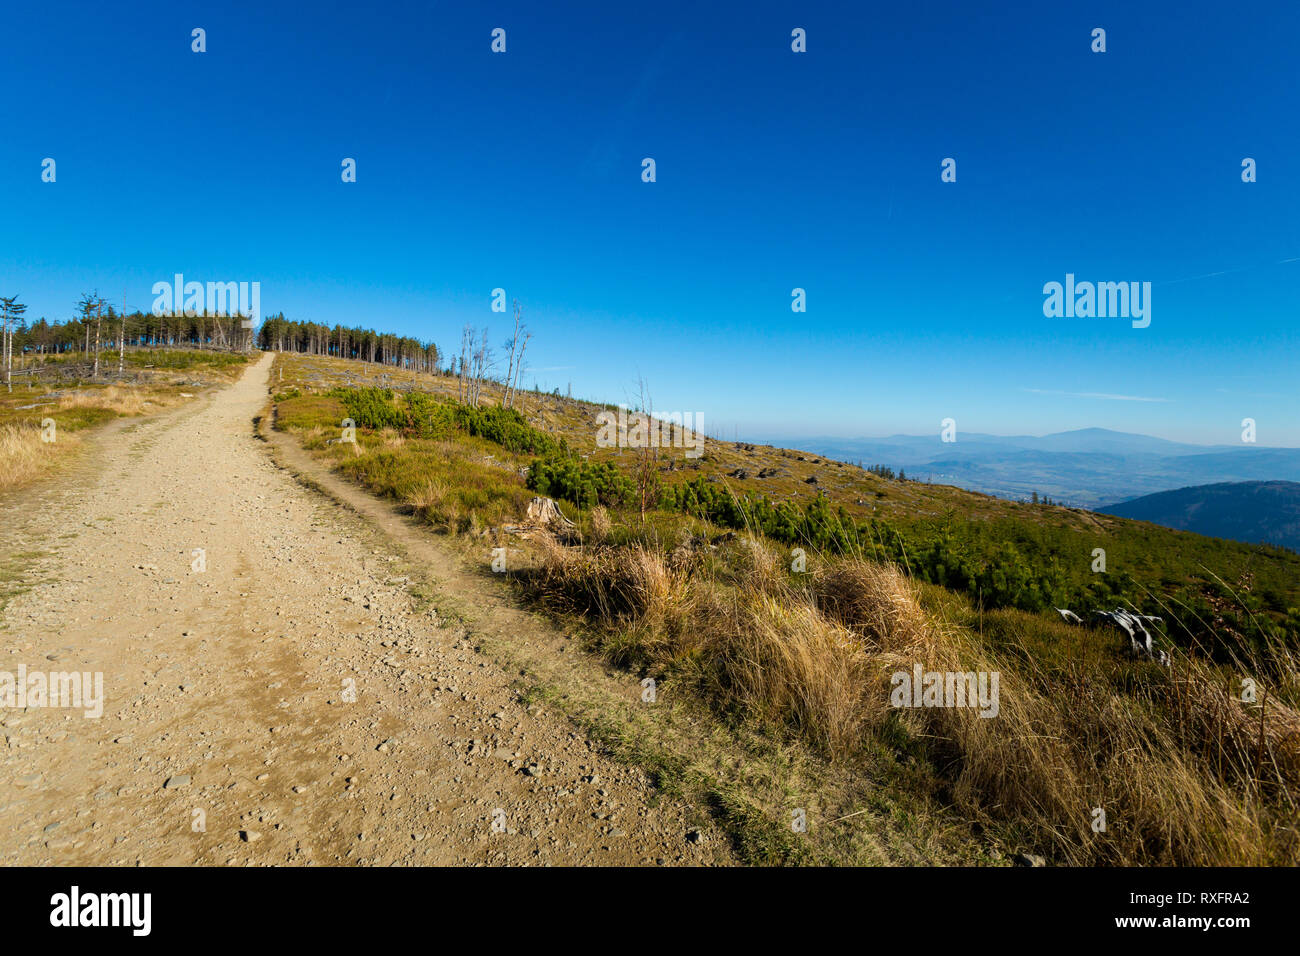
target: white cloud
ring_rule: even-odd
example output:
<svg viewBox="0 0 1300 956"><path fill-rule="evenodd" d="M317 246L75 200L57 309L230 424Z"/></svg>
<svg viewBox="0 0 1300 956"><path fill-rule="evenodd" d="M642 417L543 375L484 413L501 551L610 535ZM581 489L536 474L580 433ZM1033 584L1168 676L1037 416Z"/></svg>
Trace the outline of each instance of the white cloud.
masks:
<svg viewBox="0 0 1300 956"><path fill-rule="evenodd" d="M1161 403L1168 403L1172 400L1159 397L1134 396L1109 393L1075 392L1029 388L1023 388L1022 391L1036 394L1061 396L1066 397L1118 401Z"/></svg>

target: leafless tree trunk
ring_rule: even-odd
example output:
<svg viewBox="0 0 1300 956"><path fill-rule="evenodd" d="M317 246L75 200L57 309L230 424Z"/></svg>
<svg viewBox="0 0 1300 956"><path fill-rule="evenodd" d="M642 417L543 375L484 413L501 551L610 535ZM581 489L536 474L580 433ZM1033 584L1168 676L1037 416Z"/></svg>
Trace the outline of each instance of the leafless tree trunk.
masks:
<svg viewBox="0 0 1300 956"><path fill-rule="evenodd" d="M514 301L515 322L513 335L506 343L511 352L503 389L503 407L512 407L518 391L518 382L522 378L524 350L531 335L523 324L521 308L517 300Z"/></svg>
<svg viewBox="0 0 1300 956"><path fill-rule="evenodd" d="M511 387L516 358L516 354L520 337L521 309L517 299L513 301L514 309L514 332L506 344L509 349L509 356L507 372L503 385L502 407L510 408L511 392Z"/></svg>
<svg viewBox="0 0 1300 956"><path fill-rule="evenodd" d="M2 311L3 329L3 358L5 370L5 378L8 391L12 392L12 358L11 307L16 297L0 299L0 311Z"/></svg>
<svg viewBox="0 0 1300 956"><path fill-rule="evenodd" d="M127 312L126 311L126 298L124 293L123 308L121 318L119 340L119 356L118 375L121 379L124 369L124 350ZM200 337L200 347L202 343Z"/></svg>
<svg viewBox="0 0 1300 956"><path fill-rule="evenodd" d="M531 332L524 331L519 347L518 356L515 365L515 380L511 390L511 403L517 396L519 381L525 368L524 361L524 356L528 342L531 338Z"/></svg>
<svg viewBox="0 0 1300 956"><path fill-rule="evenodd" d="M657 427L651 418L652 401L647 383L643 379L639 379L639 402L641 409L640 414L645 416L645 444L637 453L637 484L641 519L644 523L647 510L652 505L657 482L658 456L657 433L650 430Z"/></svg>
<svg viewBox="0 0 1300 956"><path fill-rule="evenodd" d="M103 306L104 304L102 298L95 304L95 335L94 344L95 348L93 370L92 377L98 378L99 372L101 345L101 330Z"/></svg>
<svg viewBox="0 0 1300 956"><path fill-rule="evenodd" d="M482 387L492 363L491 358L491 350L488 344L488 329L484 328L480 334L479 343L473 354L471 374L471 393L470 404L477 408L479 403Z"/></svg>
<svg viewBox="0 0 1300 956"><path fill-rule="evenodd" d="M472 347L473 329L467 324L462 331L462 343L460 361L458 387L458 400L465 403L469 402L469 385L468 380L470 355Z"/></svg>

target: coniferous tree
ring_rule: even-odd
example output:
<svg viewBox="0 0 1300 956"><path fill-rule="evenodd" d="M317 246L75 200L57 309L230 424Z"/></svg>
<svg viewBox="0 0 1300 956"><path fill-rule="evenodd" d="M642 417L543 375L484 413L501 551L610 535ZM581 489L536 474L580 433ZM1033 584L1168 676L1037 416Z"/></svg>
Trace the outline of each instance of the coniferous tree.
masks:
<svg viewBox="0 0 1300 956"><path fill-rule="evenodd" d="M14 331L14 324L26 310L27 306L18 302L18 295L7 297L0 297L0 313L3 317L3 357L7 390L12 392L12 355Z"/></svg>

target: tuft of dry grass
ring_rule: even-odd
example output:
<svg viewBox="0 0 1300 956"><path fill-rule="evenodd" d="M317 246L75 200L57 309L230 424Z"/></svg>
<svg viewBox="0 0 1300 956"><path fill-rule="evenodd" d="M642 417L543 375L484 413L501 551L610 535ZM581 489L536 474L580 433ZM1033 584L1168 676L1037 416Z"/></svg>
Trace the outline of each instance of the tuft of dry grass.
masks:
<svg viewBox="0 0 1300 956"><path fill-rule="evenodd" d="M828 617L851 629L881 652L910 649L930 636L934 624L922 609L916 585L895 566L858 559L846 559L823 565L812 572L811 592L818 608Z"/></svg>
<svg viewBox="0 0 1300 956"><path fill-rule="evenodd" d="M689 610L687 575L662 555L640 544L624 548L595 546L579 549L566 548L551 535L541 535L539 539L540 574L538 580L540 591L557 607L567 612L604 621L626 623L635 619L663 625L683 617Z"/></svg>
<svg viewBox="0 0 1300 956"><path fill-rule="evenodd" d="M169 403L161 396L151 393L147 395L141 393L141 389L114 385L104 387L80 390L60 397L58 401L58 409L66 411L77 409L103 409L116 415L131 416L141 414L150 403L160 408Z"/></svg>
<svg viewBox="0 0 1300 956"><path fill-rule="evenodd" d="M759 538L746 534L737 537L727 564L728 576L744 588L771 595L783 595L787 589L788 575L783 557Z"/></svg>
<svg viewBox="0 0 1300 956"><path fill-rule="evenodd" d="M605 544L610 540L612 532L612 522L607 509L603 506L598 505L590 512L590 533L592 542L596 544Z"/></svg>
<svg viewBox="0 0 1300 956"><path fill-rule="evenodd" d="M60 452L76 445L77 439L69 435L61 435L57 442L49 443L42 441L40 425L35 422L29 423L12 423L0 425L0 490L16 487L47 473L55 457Z"/></svg>
<svg viewBox="0 0 1300 956"><path fill-rule="evenodd" d="M719 684L733 706L762 720L788 724L829 754L843 756L860 747L864 731L877 710L871 697L873 661L851 632L828 621L813 607L760 593L737 607L725 630L714 631L708 648L716 654Z"/></svg>
<svg viewBox="0 0 1300 956"><path fill-rule="evenodd" d="M449 488L445 482L431 478L425 481L424 485L416 490L410 497L410 501L417 514L426 521L433 523L441 512L450 492Z"/></svg>

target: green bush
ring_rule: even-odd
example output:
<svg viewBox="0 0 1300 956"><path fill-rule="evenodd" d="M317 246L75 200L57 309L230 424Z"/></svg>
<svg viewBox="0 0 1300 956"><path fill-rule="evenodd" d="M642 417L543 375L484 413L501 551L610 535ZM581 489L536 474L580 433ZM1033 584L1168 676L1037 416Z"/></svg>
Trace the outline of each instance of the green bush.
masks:
<svg viewBox="0 0 1300 956"><path fill-rule="evenodd" d="M408 412L394 405L392 390L373 387L362 387L358 388L336 388L330 394L342 401L350 419L359 427L371 429L392 428L405 428L410 424Z"/></svg>
<svg viewBox="0 0 1300 956"><path fill-rule="evenodd" d="M531 426L517 410L497 406L477 407L419 392L407 392L399 405L392 390L374 387L335 388L330 394L340 399L358 427L371 429L394 428L422 438L449 438L458 433L483 438L517 454L556 455L567 452L567 444Z"/></svg>
<svg viewBox="0 0 1300 956"><path fill-rule="evenodd" d="M551 457L535 460L530 467L526 483L528 488L540 494L569 501L582 508L590 508L599 505L617 508L630 506L636 498L636 484L632 479L622 474L614 464L609 462L595 463L567 458Z"/></svg>
<svg viewBox="0 0 1300 956"><path fill-rule="evenodd" d="M609 507L629 507L637 498L637 484L618 470L613 462L585 462L571 458L538 458L528 469L528 488L552 498L562 498L584 508L602 505Z"/></svg>

